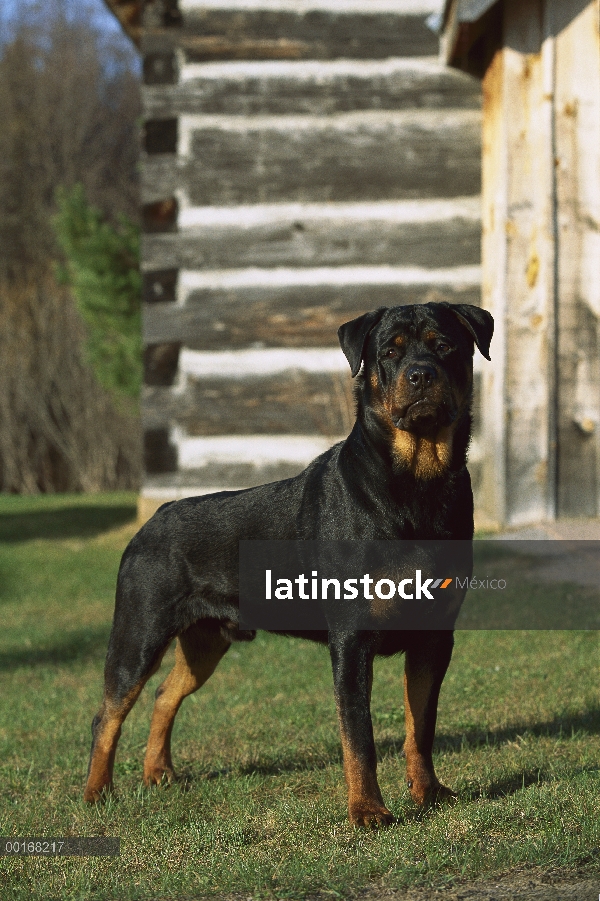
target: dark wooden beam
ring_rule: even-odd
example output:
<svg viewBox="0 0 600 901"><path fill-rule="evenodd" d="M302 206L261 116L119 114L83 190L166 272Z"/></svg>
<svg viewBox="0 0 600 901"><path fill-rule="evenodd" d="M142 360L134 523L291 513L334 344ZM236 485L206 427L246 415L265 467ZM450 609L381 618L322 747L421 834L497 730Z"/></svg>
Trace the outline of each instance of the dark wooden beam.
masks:
<svg viewBox="0 0 600 901"><path fill-rule="evenodd" d="M117 19L121 25L124 32L138 48L140 47L142 19L143 0L104 0L105 3L109 10Z"/></svg>
<svg viewBox="0 0 600 901"><path fill-rule="evenodd" d="M446 0L442 21L441 38L442 57L446 63L480 78L484 75L496 50L500 47L502 38L502 16L503 0Z"/></svg>

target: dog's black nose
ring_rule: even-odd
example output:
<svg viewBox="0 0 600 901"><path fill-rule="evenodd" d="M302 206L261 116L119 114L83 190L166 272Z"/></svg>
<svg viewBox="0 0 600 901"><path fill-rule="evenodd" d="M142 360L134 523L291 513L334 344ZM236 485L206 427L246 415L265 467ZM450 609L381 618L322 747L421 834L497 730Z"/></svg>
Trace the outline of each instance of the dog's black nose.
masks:
<svg viewBox="0 0 600 901"><path fill-rule="evenodd" d="M433 366L425 364L415 364L408 369L406 375L409 382L416 388L428 388L437 378L437 371Z"/></svg>

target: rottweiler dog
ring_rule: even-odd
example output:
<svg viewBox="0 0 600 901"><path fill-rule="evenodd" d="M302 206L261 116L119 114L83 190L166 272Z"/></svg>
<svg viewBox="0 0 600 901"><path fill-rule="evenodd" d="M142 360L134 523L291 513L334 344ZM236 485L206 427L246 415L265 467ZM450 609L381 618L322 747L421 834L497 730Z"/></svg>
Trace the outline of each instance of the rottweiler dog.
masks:
<svg viewBox="0 0 600 901"><path fill-rule="evenodd" d="M144 765L144 782L149 785L174 778L170 742L174 719L183 699L205 683L233 642L253 639L254 633L239 626L238 544L240 540L373 539L473 540L473 499L466 458L470 437L474 345L488 360L494 322L488 312L466 304L429 303L378 309L341 326L337 335L356 381L357 419L349 437L320 456L296 477L250 489L217 493L164 504L136 535L124 552L118 576L114 617L106 661L103 703L92 724L92 746L84 799L94 803L112 786L113 762L122 724L150 676L156 672L167 647L176 637L175 666L157 691ZM350 822L360 826L386 825L394 821L379 789L370 705L374 656L405 652L404 692L406 727L405 751L408 788L415 802L422 805L453 796L438 780L434 771L432 753L439 692L453 649L453 631L360 631L347 629L305 635L329 646L342 743Z"/></svg>

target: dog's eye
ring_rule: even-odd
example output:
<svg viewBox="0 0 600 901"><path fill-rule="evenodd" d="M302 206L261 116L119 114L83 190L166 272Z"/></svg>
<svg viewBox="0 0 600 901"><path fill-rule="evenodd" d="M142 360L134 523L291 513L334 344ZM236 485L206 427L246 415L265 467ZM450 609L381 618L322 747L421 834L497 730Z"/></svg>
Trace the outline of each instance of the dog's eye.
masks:
<svg viewBox="0 0 600 901"><path fill-rule="evenodd" d="M452 350L453 348L448 343L444 342L439 342L436 347L436 350L441 353L445 353Z"/></svg>
<svg viewBox="0 0 600 901"><path fill-rule="evenodd" d="M384 352L384 358L390 359L397 358L398 356L398 352L395 348L390 348Z"/></svg>

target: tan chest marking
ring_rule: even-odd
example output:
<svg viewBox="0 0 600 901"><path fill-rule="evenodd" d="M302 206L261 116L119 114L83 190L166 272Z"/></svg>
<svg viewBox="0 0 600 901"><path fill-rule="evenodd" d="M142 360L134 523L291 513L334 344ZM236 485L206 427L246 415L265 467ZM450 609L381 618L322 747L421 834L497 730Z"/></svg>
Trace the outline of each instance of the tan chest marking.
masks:
<svg viewBox="0 0 600 901"><path fill-rule="evenodd" d="M395 429L393 435L393 454L396 464L404 469L408 468L416 479L428 480L440 476L450 465L452 454L452 442L453 434L450 426L441 429L434 438L419 437L408 432Z"/></svg>

